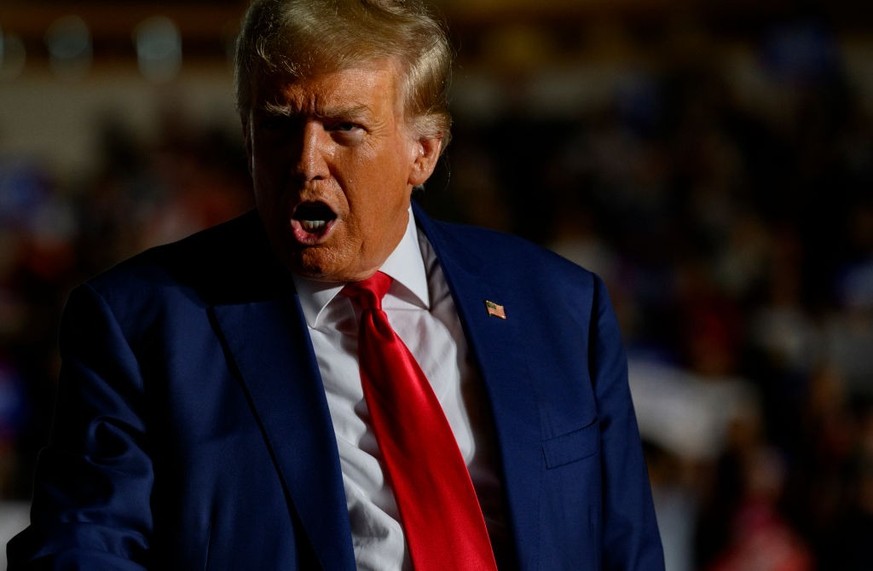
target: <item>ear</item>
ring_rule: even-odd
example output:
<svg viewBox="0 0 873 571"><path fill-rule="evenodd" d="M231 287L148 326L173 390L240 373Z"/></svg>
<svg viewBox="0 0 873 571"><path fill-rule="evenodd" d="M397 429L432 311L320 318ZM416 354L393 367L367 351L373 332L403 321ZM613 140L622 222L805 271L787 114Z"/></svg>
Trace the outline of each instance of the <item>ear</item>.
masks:
<svg viewBox="0 0 873 571"><path fill-rule="evenodd" d="M412 167L410 171L408 183L413 187L417 187L423 185L433 172L441 153L443 140L441 136L437 137L422 137L415 141L413 148Z"/></svg>

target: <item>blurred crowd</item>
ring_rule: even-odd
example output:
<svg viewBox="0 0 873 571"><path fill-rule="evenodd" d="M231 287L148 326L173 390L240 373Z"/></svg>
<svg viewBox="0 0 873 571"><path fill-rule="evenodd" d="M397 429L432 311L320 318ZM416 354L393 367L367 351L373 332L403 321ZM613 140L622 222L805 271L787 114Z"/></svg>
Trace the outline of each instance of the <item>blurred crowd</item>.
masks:
<svg viewBox="0 0 873 571"><path fill-rule="evenodd" d="M664 66L634 73L607 105L560 116L531 112L523 103L524 77L507 78L500 112L477 121L458 109L454 137L440 170L420 198L435 216L486 225L526 236L599 273L607 282L628 346L631 384L645 446L670 570L873 570L873 406L873 122L844 66L836 40L817 27L803 22L773 30L760 44L757 59L768 86L765 103L738 98L729 70L707 51L677 54ZM221 129L191 129L168 109L157 143L144 144L118 120L102 124L103 149L92 172L73 180L59 180L42 165L23 157L0 157L0 499L26 499L36 453L47 437L58 365L54 334L65 297L73 285L124 257L228 218L250 206L248 177L239 134Z"/></svg>

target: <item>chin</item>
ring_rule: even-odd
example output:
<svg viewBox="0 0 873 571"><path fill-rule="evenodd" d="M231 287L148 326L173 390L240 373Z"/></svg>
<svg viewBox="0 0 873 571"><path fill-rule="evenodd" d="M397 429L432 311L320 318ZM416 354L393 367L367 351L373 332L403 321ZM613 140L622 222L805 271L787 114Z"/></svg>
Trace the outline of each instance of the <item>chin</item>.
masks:
<svg viewBox="0 0 873 571"><path fill-rule="evenodd" d="M289 257L289 266L294 273L303 277L319 281L326 281L335 282L344 281L342 278L342 273L325 259L325 252L312 252L313 248L308 248L301 252L293 252Z"/></svg>

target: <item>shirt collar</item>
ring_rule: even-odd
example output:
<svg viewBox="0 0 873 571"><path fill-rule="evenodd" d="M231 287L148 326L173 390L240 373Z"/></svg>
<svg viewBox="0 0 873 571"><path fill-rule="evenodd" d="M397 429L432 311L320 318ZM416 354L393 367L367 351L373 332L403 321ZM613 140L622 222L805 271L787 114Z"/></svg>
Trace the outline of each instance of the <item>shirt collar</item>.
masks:
<svg viewBox="0 0 873 571"><path fill-rule="evenodd" d="M394 280L388 294L398 297L426 309L430 309L430 298L426 273L413 214L410 206L407 226L404 236L383 264L380 269ZM302 277L295 274L293 279L307 324L312 328L316 328L326 307L340 292L345 284L333 282L321 282Z"/></svg>

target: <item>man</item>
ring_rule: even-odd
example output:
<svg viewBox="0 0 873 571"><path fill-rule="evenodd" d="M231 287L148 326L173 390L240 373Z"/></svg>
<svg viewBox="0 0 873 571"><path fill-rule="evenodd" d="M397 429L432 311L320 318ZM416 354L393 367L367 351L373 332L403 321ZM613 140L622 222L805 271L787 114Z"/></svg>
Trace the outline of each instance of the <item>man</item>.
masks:
<svg viewBox="0 0 873 571"><path fill-rule="evenodd" d="M428 179L450 135L446 99L450 59L445 33L421 5L410 0L256 0L246 18L237 53L237 92L257 211L169 246L149 251L88 282L70 296L61 331L63 365L55 430L37 470L31 526L8 546L10 567L106 569L494 569L662 569L663 561L617 327L602 282L590 273L523 241L488 231L433 222L411 202L411 193ZM410 358L400 365L381 348L386 340ZM392 402L420 395L429 406ZM366 288L377 281L387 294Z"/></svg>

